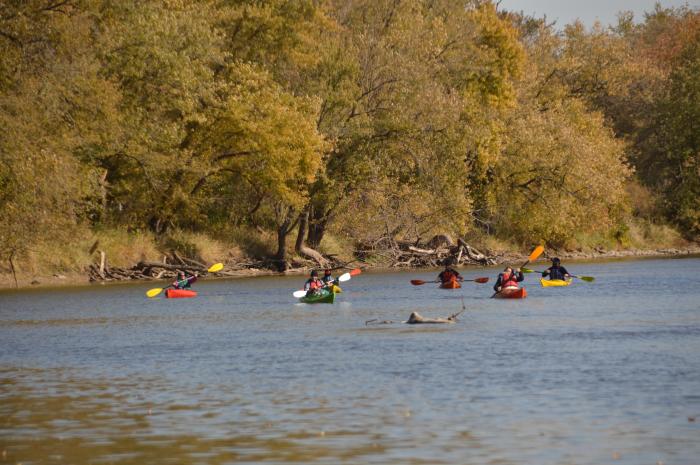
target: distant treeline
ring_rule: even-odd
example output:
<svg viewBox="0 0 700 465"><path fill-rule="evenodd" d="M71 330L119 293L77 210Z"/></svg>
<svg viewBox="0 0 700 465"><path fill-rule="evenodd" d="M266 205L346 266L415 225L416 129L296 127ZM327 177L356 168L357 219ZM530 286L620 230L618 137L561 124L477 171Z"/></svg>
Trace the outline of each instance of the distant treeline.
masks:
<svg viewBox="0 0 700 465"><path fill-rule="evenodd" d="M284 263L294 246L317 248L327 232L356 241L425 237L437 232L460 235L480 232L519 243L565 247L580 232L624 240L632 216L674 224L691 239L700 233L700 15L697 10L656 8L640 20L622 12L615 28L564 26L500 9L493 1L471 0L3 0L0 7L0 259L20 257L36 245L69 240L101 228L149 232L160 237L179 230L221 237L233 228L248 227L277 234L277 259Z"/></svg>

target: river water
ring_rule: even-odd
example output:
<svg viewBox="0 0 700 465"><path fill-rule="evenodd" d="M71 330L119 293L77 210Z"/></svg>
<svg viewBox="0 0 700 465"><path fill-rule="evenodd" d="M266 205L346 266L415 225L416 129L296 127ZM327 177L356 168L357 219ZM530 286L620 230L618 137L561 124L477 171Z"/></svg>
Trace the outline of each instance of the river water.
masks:
<svg viewBox="0 0 700 465"><path fill-rule="evenodd" d="M200 294L196 299L147 299L144 292L155 284L103 286L0 293L0 463L45 464L252 464L256 463L341 464L699 464L700 456L700 258L567 263L570 272L597 277L594 283L577 282L568 288L541 288L534 274L526 277L527 300L490 300L496 268L462 270L465 277L491 276L489 284L466 283L461 290L439 290L434 285L412 286L409 279L434 279L435 272L363 273L345 284L334 305L298 305L290 294L304 281L299 277L199 281L196 287ZM427 317L444 317L461 309L463 300L466 310L455 325L364 325L369 319L405 320L413 310Z"/></svg>

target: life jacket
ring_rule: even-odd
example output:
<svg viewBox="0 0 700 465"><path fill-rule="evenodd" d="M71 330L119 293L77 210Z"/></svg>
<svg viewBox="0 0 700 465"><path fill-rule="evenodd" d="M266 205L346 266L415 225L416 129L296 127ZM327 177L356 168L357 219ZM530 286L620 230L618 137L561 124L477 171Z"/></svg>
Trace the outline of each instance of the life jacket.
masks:
<svg viewBox="0 0 700 465"><path fill-rule="evenodd" d="M504 273L502 276L501 281L501 286L502 288L511 287L518 287L517 275L513 272L511 272L507 277Z"/></svg>
<svg viewBox="0 0 700 465"><path fill-rule="evenodd" d="M447 283L457 278L456 274L452 271L450 270L446 270L441 273L440 272L439 278L443 283Z"/></svg>
<svg viewBox="0 0 700 465"><path fill-rule="evenodd" d="M308 279L306 284L308 285L308 289L310 290L314 290L322 288L324 284L321 280Z"/></svg>

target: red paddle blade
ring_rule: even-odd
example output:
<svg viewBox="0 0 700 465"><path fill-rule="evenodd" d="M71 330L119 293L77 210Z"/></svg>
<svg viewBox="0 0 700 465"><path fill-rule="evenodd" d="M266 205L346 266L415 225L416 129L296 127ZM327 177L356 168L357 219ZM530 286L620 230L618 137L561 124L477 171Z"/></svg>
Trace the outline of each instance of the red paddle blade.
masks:
<svg viewBox="0 0 700 465"><path fill-rule="evenodd" d="M354 269L349 272L351 276L356 276L360 274L361 274L361 269L357 268L355 269Z"/></svg>
<svg viewBox="0 0 700 465"><path fill-rule="evenodd" d="M425 281L421 280L410 280L411 284L416 285L420 285L425 284Z"/></svg>
<svg viewBox="0 0 700 465"><path fill-rule="evenodd" d="M485 283L489 281L489 278L487 277L479 277L481 278L476 278L474 281L478 283Z"/></svg>

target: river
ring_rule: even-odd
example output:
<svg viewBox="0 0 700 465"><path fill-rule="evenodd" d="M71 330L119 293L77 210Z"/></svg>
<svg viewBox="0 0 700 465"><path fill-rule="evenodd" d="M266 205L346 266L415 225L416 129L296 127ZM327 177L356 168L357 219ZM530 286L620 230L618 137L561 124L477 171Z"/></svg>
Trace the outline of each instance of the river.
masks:
<svg viewBox="0 0 700 465"><path fill-rule="evenodd" d="M290 294L304 281L302 277L273 277L229 280L202 280L195 285L200 295L193 299L146 298L145 293L154 283L1 292L0 300L0 463L45 464L339 464L638 464L697 465L700 460L700 258L567 263L570 272L597 277L595 283L576 282L568 288L541 288L535 275L526 275L527 300L490 300L496 268L461 270L466 278L490 276L489 284L466 283L461 290L439 290L434 285L412 286L409 279L433 279L437 272L364 273L345 283L334 305L298 305ZM455 325L364 325L369 319L405 320L413 310L427 317L444 317L461 310L463 300L466 310Z"/></svg>

